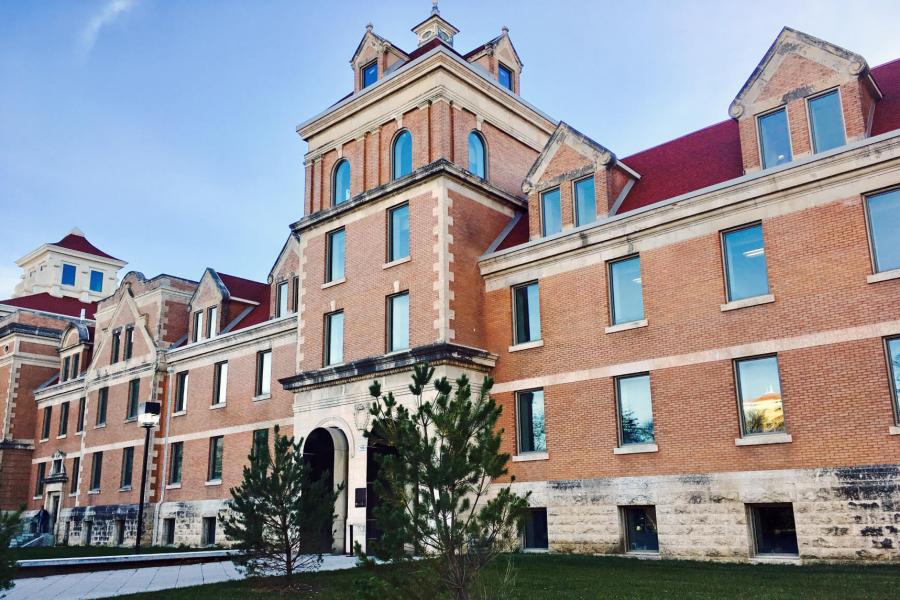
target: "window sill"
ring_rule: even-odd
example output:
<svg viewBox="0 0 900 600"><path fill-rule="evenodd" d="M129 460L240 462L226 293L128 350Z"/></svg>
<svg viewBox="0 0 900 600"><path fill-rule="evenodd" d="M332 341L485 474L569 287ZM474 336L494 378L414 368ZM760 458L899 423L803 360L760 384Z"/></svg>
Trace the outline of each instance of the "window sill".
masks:
<svg viewBox="0 0 900 600"><path fill-rule="evenodd" d="M136 422L137 421L137 417L136 416L134 417L126 418L124 421L124 423Z"/></svg>
<svg viewBox="0 0 900 600"><path fill-rule="evenodd" d="M531 452L529 453L525 453L512 456L512 462L521 462L540 461L549 459L548 452Z"/></svg>
<svg viewBox="0 0 900 600"><path fill-rule="evenodd" d="M411 256L407 256L402 258L383 264L382 269L388 269L398 265L406 263L411 261Z"/></svg>
<svg viewBox="0 0 900 600"><path fill-rule="evenodd" d="M900 426L891 426L889 430L890 435L894 436L895 435L900 435Z"/></svg>
<svg viewBox="0 0 900 600"><path fill-rule="evenodd" d="M218 479L214 480L210 480L205 482L205 486L218 486L222 485L222 481L221 479Z"/></svg>
<svg viewBox="0 0 900 600"><path fill-rule="evenodd" d="M182 483L174 483L170 484L167 484L165 487L166 490L176 489L180 489L182 487Z"/></svg>
<svg viewBox="0 0 900 600"><path fill-rule="evenodd" d="M613 453L617 455L635 454L644 453L654 453L658 452L658 445L654 443L652 444L634 444L617 447L613 449Z"/></svg>
<svg viewBox="0 0 900 600"><path fill-rule="evenodd" d="M321 285L321 289L325 289L341 284L345 282L345 278L341 278L339 279L324 283Z"/></svg>
<svg viewBox="0 0 900 600"><path fill-rule="evenodd" d="M118 490L118 492L128 492L132 491L132 487L130 486L123 486L125 487L120 487Z"/></svg>
<svg viewBox="0 0 900 600"><path fill-rule="evenodd" d="M509 353L516 352L544 346L542 338L541 339L535 341L527 342L509 346L508 351Z"/></svg>
<svg viewBox="0 0 900 600"><path fill-rule="evenodd" d="M94 426L93 429L101 429L106 427L106 423L102 423Z"/></svg>
<svg viewBox="0 0 900 600"><path fill-rule="evenodd" d="M68 434L61 434L63 435L58 435L56 439L59 440L66 439L67 435Z"/></svg>
<svg viewBox="0 0 900 600"><path fill-rule="evenodd" d="M50 440L48 439L50 438L42 438L38 441L41 443L44 443Z"/></svg>
<svg viewBox="0 0 900 600"><path fill-rule="evenodd" d="M172 414L172 418L186 415L186 410L180 410L182 411L173 412Z"/></svg>
<svg viewBox="0 0 900 600"><path fill-rule="evenodd" d="M257 402L267 400L271 398L271 394L270 393L268 394L263 394L255 396L252 399L253 402Z"/></svg>
<svg viewBox="0 0 900 600"><path fill-rule="evenodd" d="M70 492L68 495L68 497L76 497L78 494L77 490L76 492Z"/></svg>
<svg viewBox="0 0 900 600"><path fill-rule="evenodd" d="M720 311L725 312L760 305L772 303L776 300L773 294L767 294L733 301L720 305Z"/></svg>
<svg viewBox="0 0 900 600"><path fill-rule="evenodd" d="M900 269L894 269L892 270L884 271L867 276L867 283L871 284L894 279L900 279Z"/></svg>
<svg viewBox="0 0 900 600"><path fill-rule="evenodd" d="M523 553L536 554L549 554L549 548L535 548L523 547L522 550Z"/></svg>
<svg viewBox="0 0 900 600"><path fill-rule="evenodd" d="M634 551L626 551L625 556L631 558L642 560L660 560L660 555L658 551L642 551L636 550Z"/></svg>
<svg viewBox="0 0 900 600"><path fill-rule="evenodd" d="M226 407L227 403L223 402L222 403L214 404L210 405L210 410L213 410L222 409Z"/></svg>
<svg viewBox="0 0 900 600"><path fill-rule="evenodd" d="M634 329L640 328L649 326L647 319L643 319L635 321L610 326L605 328L605 333L607 334Z"/></svg>
<svg viewBox="0 0 900 600"><path fill-rule="evenodd" d="M745 446L762 445L792 443L792 437L790 434L780 433L775 433L771 434L757 434L735 439L735 446Z"/></svg>
<svg viewBox="0 0 900 600"><path fill-rule="evenodd" d="M799 556L793 555L772 555L768 556L751 556L749 560L749 564L801 564L801 560Z"/></svg>
<svg viewBox="0 0 900 600"><path fill-rule="evenodd" d="M100 494L100 490L98 489L94 489L96 490L90 490L87 492L89 496L90 495L96 495Z"/></svg>

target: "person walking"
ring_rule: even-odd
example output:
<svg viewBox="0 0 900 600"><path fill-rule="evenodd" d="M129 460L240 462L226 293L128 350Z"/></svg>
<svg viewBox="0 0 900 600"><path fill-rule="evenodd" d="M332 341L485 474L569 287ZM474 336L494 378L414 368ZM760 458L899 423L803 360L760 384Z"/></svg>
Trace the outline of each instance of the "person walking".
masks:
<svg viewBox="0 0 900 600"><path fill-rule="evenodd" d="M38 514L38 525L40 534L44 534L49 533L49 521L50 515L45 507L41 507L41 508Z"/></svg>

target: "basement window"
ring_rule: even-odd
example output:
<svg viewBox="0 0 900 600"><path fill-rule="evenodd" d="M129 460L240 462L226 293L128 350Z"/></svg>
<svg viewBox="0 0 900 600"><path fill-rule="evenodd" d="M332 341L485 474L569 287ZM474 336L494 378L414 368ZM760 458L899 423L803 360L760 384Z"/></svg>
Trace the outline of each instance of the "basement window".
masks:
<svg viewBox="0 0 900 600"><path fill-rule="evenodd" d="M625 532L625 550L629 553L658 553L659 549L657 523L655 506L626 506L621 508Z"/></svg>
<svg viewBox="0 0 900 600"><path fill-rule="evenodd" d="M215 544L216 528L216 517L203 517L202 536L201 544L205 546L211 546Z"/></svg>
<svg viewBox="0 0 900 600"><path fill-rule="evenodd" d="M164 545L171 546L175 544L175 518L165 518L164 521L164 535L163 537L164 541Z"/></svg>
<svg viewBox="0 0 900 600"><path fill-rule="evenodd" d="M748 505L749 520L754 547L754 553L758 556L797 556L799 552L792 506L789 502L781 504L754 504Z"/></svg>
<svg viewBox="0 0 900 600"><path fill-rule="evenodd" d="M547 512L546 508L529 508L526 513L524 531L524 550L546 550L549 546L548 539Z"/></svg>

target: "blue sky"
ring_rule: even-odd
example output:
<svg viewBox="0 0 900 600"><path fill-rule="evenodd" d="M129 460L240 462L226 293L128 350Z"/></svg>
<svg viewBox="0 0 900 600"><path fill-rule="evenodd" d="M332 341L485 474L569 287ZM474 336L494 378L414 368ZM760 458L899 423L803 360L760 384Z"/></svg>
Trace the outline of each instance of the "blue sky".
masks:
<svg viewBox="0 0 900 600"><path fill-rule="evenodd" d="M430 0L369 2L86 0L0 3L0 297L8 297L19 273L13 261L43 242L57 240L78 225L96 245L149 276L165 272L198 279L207 265L227 273L263 280L288 234L288 224L302 215L304 145L294 126L341 98L353 84L348 62L369 20L377 33L410 50L416 41L409 28L429 14ZM787 1L727 2L498 2L442 0L441 13L461 30L455 46L464 52L496 35L505 24L525 64L522 96L552 116L564 120L623 156L727 118L727 106L784 24L863 54L872 66L900 57L900 5L896 0L876 2Z"/></svg>

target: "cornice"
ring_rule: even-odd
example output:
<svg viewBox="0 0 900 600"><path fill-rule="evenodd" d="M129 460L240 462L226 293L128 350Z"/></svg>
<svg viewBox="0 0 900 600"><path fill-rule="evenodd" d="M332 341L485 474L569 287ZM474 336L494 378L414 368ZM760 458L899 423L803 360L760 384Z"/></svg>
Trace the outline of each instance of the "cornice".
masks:
<svg viewBox="0 0 900 600"><path fill-rule="evenodd" d="M0 339L13 335L21 335L23 336L59 340L65 328L59 330L40 326L35 326L14 322L0 326Z"/></svg>
<svg viewBox="0 0 900 600"><path fill-rule="evenodd" d="M297 333L297 315L293 314L286 317L271 320L249 327L174 349L165 351L166 363L169 365L225 351L230 352L268 338L288 337Z"/></svg>

